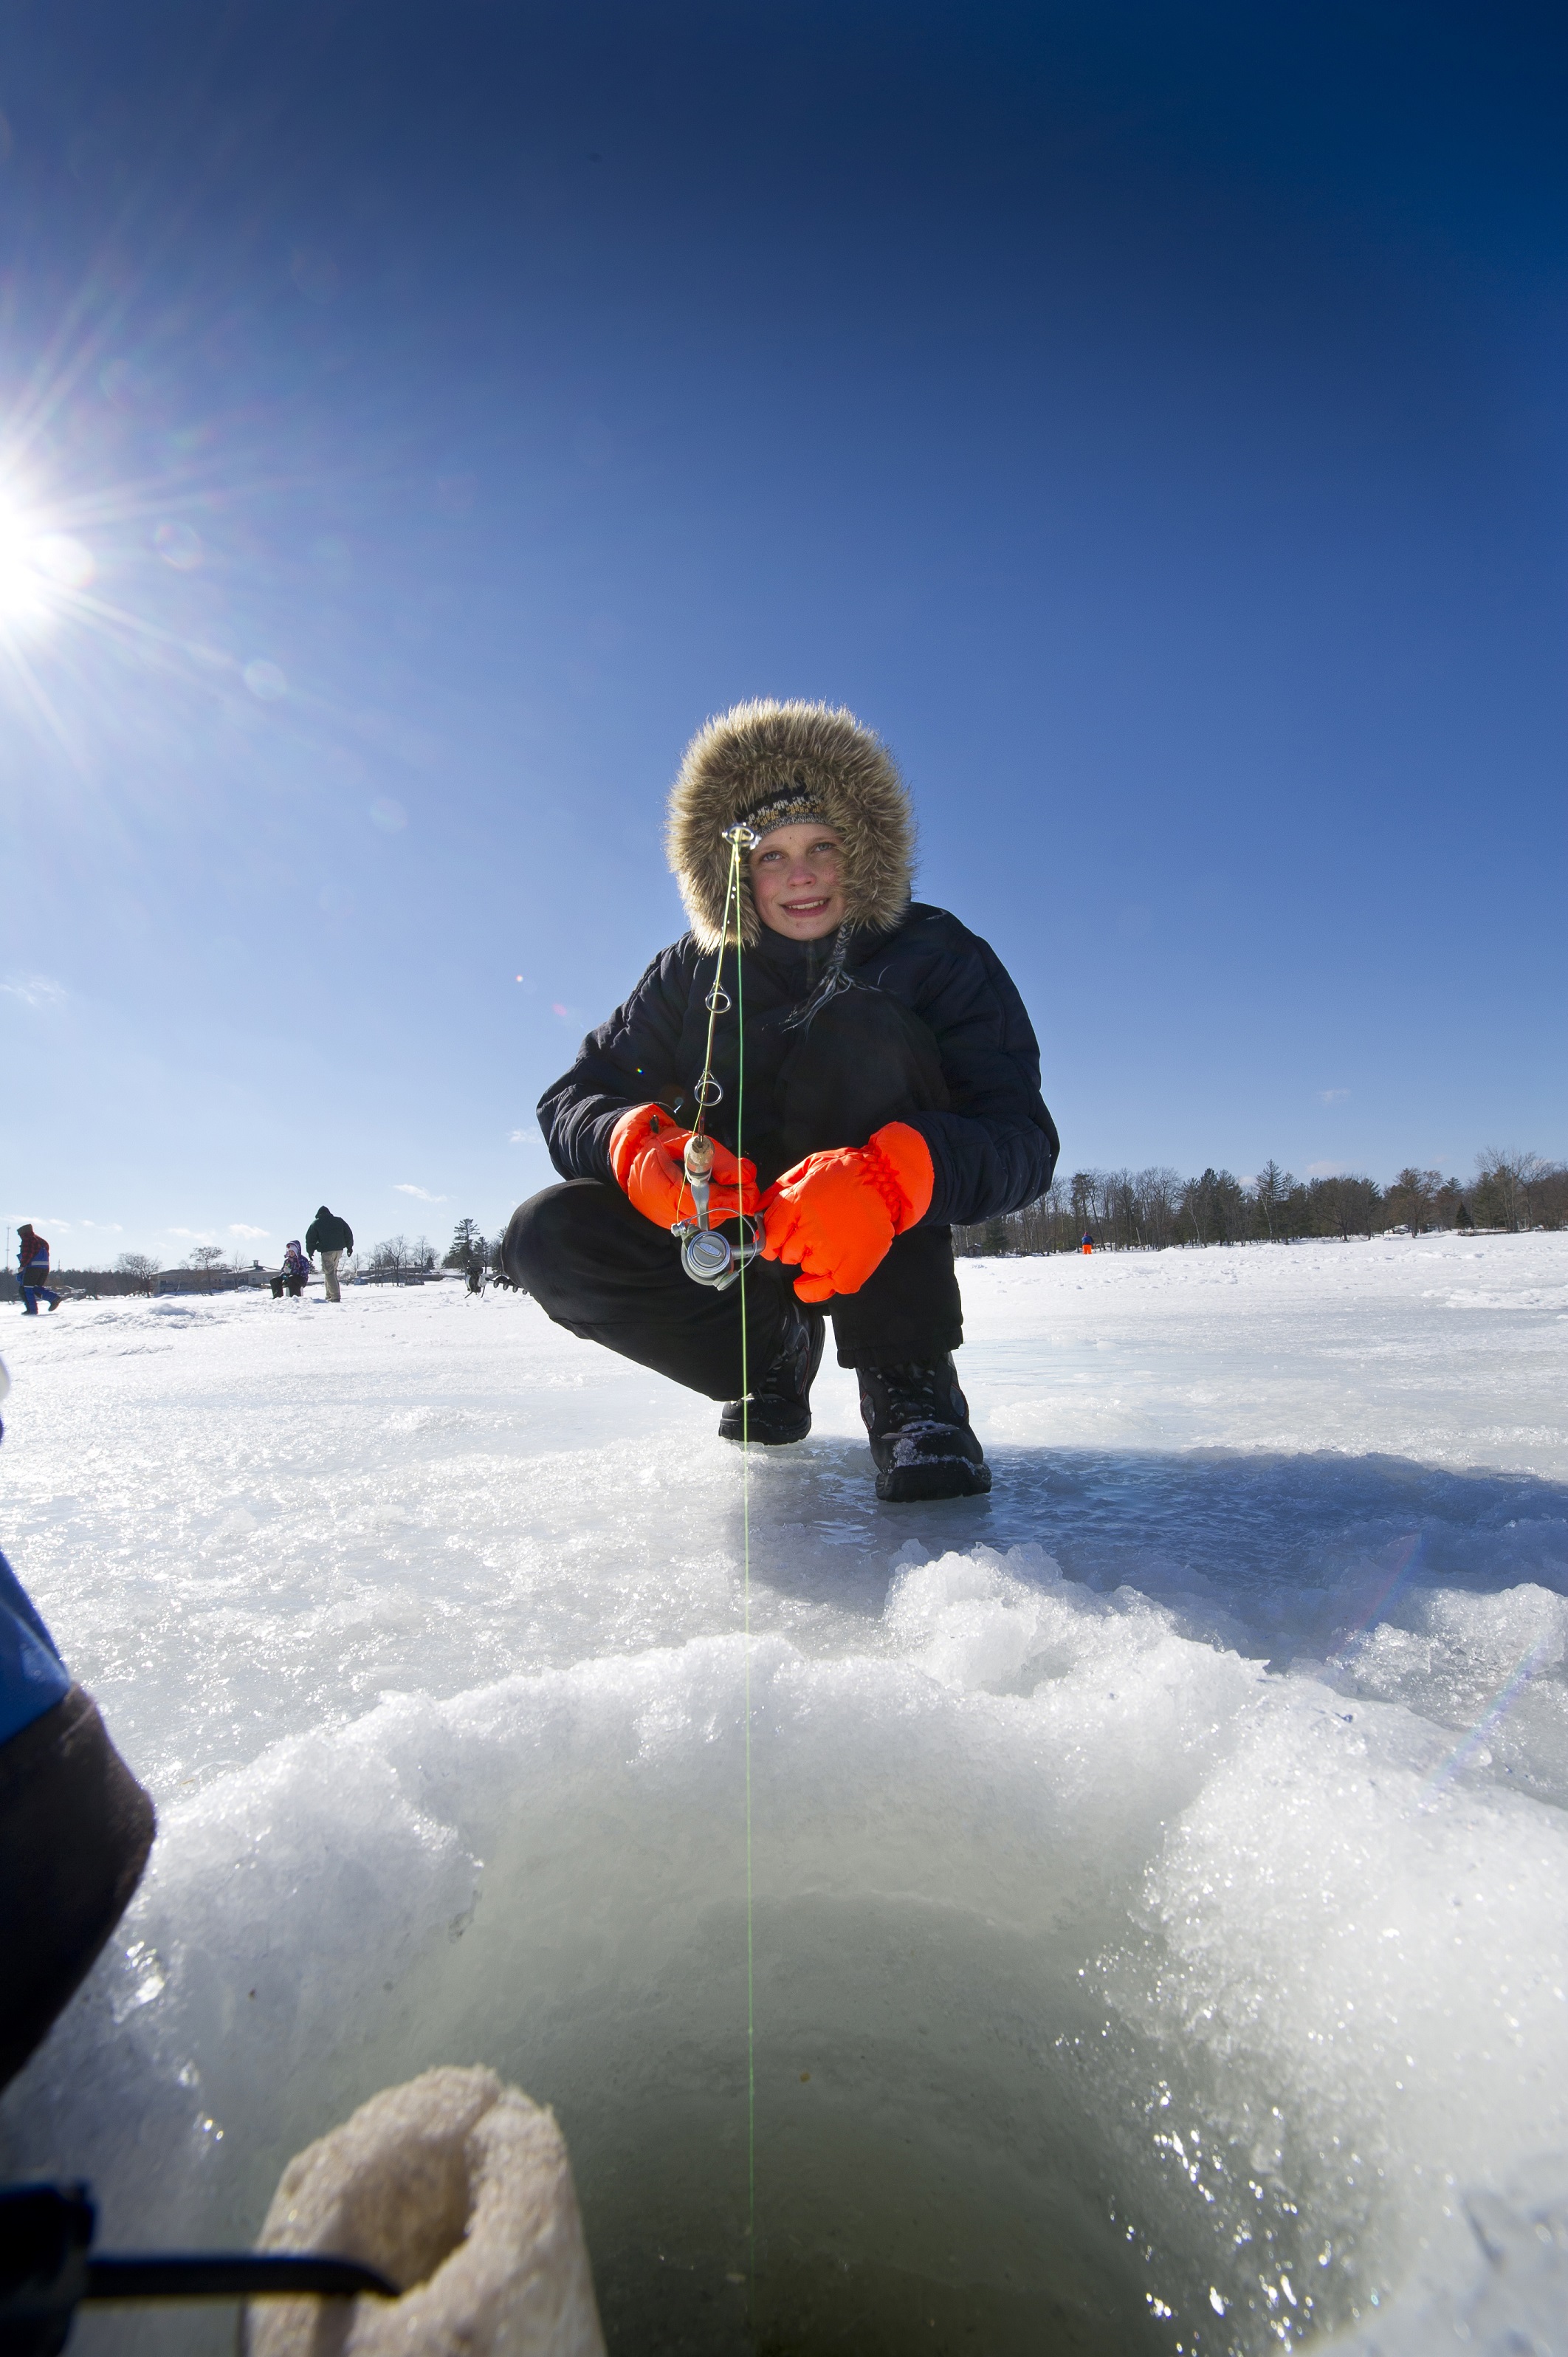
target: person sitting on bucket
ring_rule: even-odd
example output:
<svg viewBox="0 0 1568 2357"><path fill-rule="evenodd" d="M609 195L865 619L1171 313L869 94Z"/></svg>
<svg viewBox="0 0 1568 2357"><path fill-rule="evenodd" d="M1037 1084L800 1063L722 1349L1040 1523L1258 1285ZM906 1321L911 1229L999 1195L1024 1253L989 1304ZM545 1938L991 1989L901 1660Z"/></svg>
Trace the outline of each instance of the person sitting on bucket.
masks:
<svg viewBox="0 0 1568 2357"><path fill-rule="evenodd" d="M842 708L766 701L738 705L693 737L671 795L668 847L693 929L660 955L540 1103L539 1116L561 1183L517 1208L503 1241L503 1267L562 1326L722 1402L721 1436L784 1445L811 1431L810 1394L831 1315L841 1364L855 1370L881 1499L896 1501L979 1494L992 1481L950 1356L963 1336L950 1227L983 1221L1036 1199L1049 1183L1059 1142L1040 1094L1038 1048L1018 992L991 948L945 910L910 900L913 819L898 770L880 740ZM690 1278L671 1230L693 1205L683 1153L693 1128L711 1022L714 1040L706 1130L713 1142L712 1218L759 1212L762 1258L723 1291ZM742 823L756 839L740 856L739 974L730 948L715 1018L710 1007L734 855L727 832ZM743 1293L749 1401L742 1402Z"/></svg>

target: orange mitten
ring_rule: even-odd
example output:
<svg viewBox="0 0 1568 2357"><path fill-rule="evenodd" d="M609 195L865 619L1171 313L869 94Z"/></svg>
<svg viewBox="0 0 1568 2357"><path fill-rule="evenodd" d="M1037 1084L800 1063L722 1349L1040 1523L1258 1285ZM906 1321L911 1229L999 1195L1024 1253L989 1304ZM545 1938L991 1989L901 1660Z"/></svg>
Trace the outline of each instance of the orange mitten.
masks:
<svg viewBox="0 0 1568 2357"><path fill-rule="evenodd" d="M865 1147L829 1150L810 1156L778 1180L766 1198L764 1257L800 1265L794 1290L801 1300L815 1301L858 1291L883 1259L895 1237L914 1225L929 1207L935 1179L930 1152L922 1135L908 1125L893 1122L875 1132Z"/></svg>
<svg viewBox="0 0 1568 2357"><path fill-rule="evenodd" d="M666 1229L695 1211L684 1172L682 1154L691 1133L657 1103L630 1109L617 1123L611 1134L609 1157L616 1179L639 1212ZM740 1160L715 1140L709 1215L714 1222L755 1210L757 1199L755 1165Z"/></svg>

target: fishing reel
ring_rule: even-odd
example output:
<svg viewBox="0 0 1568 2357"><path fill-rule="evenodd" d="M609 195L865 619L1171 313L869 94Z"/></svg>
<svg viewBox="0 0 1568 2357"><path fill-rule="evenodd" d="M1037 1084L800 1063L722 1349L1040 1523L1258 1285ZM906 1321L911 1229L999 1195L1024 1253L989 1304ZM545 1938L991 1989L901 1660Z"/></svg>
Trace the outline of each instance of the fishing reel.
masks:
<svg viewBox="0 0 1568 2357"><path fill-rule="evenodd" d="M723 840L730 845L729 875L713 985L705 998L709 1019L703 1073L695 1090L698 1128L686 1139L683 1155L684 1174L696 1217L673 1222L671 1232L682 1241L682 1265L692 1280L718 1291L729 1287L761 1250L760 1223L746 1215L735 1215L740 1239L735 1243L710 1221L709 1211L715 1147L700 1125L724 1092L713 1071L714 1029L719 1013L728 1011L732 1002L722 983L725 944L734 943L738 971L741 944L741 858L762 838L742 821L724 831Z"/></svg>
<svg viewBox="0 0 1568 2357"><path fill-rule="evenodd" d="M682 1160L696 1217L672 1223L671 1232L682 1241L682 1265L692 1280L718 1291L728 1288L760 1251L758 1223L745 1215L738 1216L739 1241L734 1243L722 1229L710 1224L709 1208L714 1152L712 1138L695 1133L687 1139Z"/></svg>

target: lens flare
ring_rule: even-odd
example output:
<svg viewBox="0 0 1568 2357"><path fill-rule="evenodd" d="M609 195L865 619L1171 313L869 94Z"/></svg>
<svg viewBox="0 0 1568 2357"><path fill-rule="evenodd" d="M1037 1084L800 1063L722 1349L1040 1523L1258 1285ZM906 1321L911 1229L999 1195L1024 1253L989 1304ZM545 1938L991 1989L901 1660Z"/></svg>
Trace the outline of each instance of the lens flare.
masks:
<svg viewBox="0 0 1568 2357"><path fill-rule="evenodd" d="M201 536L178 511L194 506L206 517L220 489L231 503L249 488L230 468L220 487L210 466L164 462L145 473L70 407L73 366L66 361L0 424L0 716L20 723L67 758L75 775L88 775L97 748L176 726L176 698L188 707L243 692L265 706L287 703L289 680L275 660L212 644L214 608L199 580L210 552ZM52 446L48 479L34 456L47 426ZM133 679L142 692L129 704L124 690Z"/></svg>
<svg viewBox="0 0 1568 2357"><path fill-rule="evenodd" d="M56 620L73 597L91 586L97 569L91 552L84 543L71 533L47 528L47 519L16 494L0 488L0 626L15 635L20 628Z"/></svg>
<svg viewBox="0 0 1568 2357"><path fill-rule="evenodd" d="M53 533L41 535L32 544L31 555L36 570L58 588L78 591L87 588L96 576L96 565L91 552L81 541L67 533Z"/></svg>
<svg viewBox="0 0 1568 2357"><path fill-rule="evenodd" d="M153 535L153 545L164 563L177 572L187 572L199 568L203 559L203 546L199 533L184 522L165 520L157 523Z"/></svg>
<svg viewBox="0 0 1568 2357"><path fill-rule="evenodd" d="M10 499L0 493L0 625L13 625L25 620L41 605L43 586L33 560L33 536L22 513Z"/></svg>
<svg viewBox="0 0 1568 2357"><path fill-rule="evenodd" d="M156 370L132 350L108 357L105 345L130 338L130 318L91 285L51 332L40 332L31 369L15 367L0 389L0 734L32 738L46 778L84 825L95 827L134 773L160 807L202 802L213 773L241 758L264 765L285 741L297 762L329 770L358 804L368 770L360 744L381 725L360 694L333 693L323 651L302 643L298 536L277 526L278 503L298 497L299 480L278 464L263 404L242 430L195 409L200 357L160 346ZM371 805L371 823L392 835L409 825L405 806L388 792ZM334 581L344 576L348 544L325 536L319 556ZM386 752L402 759L403 743L394 727Z"/></svg>

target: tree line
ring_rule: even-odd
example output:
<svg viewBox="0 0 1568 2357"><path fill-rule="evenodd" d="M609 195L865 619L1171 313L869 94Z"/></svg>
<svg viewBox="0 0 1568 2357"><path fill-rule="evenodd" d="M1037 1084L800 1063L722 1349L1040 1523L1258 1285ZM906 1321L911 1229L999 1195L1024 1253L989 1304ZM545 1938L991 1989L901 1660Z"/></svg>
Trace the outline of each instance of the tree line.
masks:
<svg viewBox="0 0 1568 2357"><path fill-rule="evenodd" d="M953 1231L955 1251L963 1255L1028 1254L1079 1250L1085 1233L1102 1248L1140 1249L1350 1236L1470 1229L1510 1232L1568 1227L1568 1167L1528 1151L1488 1149L1477 1157L1476 1174L1466 1185L1434 1169L1402 1168L1388 1188L1362 1173L1297 1178L1272 1159L1251 1178L1210 1168L1188 1178L1167 1167L1058 1175L1046 1195L1019 1211Z"/></svg>
<svg viewBox="0 0 1568 2357"><path fill-rule="evenodd" d="M1530 1151L1487 1149L1477 1157L1476 1176L1466 1184L1433 1169L1402 1168L1387 1188L1366 1175L1350 1173L1298 1179L1272 1159L1251 1178L1211 1168L1186 1179L1171 1167L1058 1174L1045 1195L1019 1211L953 1231L954 1249L960 1255L1033 1254L1078 1250L1086 1232L1100 1247L1143 1249L1388 1233L1475 1230L1512 1232L1568 1227L1568 1166ZM400 1233L345 1260L344 1272L427 1273L436 1268L499 1270L501 1236L488 1241L477 1222L460 1219L444 1254L424 1235L412 1241ZM145 1254L120 1254L113 1274L125 1289L149 1289L160 1265ZM191 1248L185 1265L214 1275L225 1264L220 1247L202 1244ZM61 1268L56 1272L65 1283L109 1272ZM238 1271L253 1264L238 1250L231 1265Z"/></svg>
<svg viewBox="0 0 1568 2357"><path fill-rule="evenodd" d="M486 1262L496 1248L487 1244L475 1222L459 1221L451 1246L443 1257L426 1236L412 1240L400 1232L366 1249L344 1255L340 1270L348 1275L361 1268L375 1272L416 1273L434 1271L439 1260L442 1267L467 1267L470 1253L476 1250ZM258 1265L245 1250L237 1250L230 1261L217 1245L199 1244L191 1248L182 1266L209 1274L231 1267L239 1272ZM126 1252L118 1257L115 1273L137 1279L149 1279L161 1272L161 1265L145 1254Z"/></svg>
<svg viewBox="0 0 1568 2357"><path fill-rule="evenodd" d="M456 1222L450 1244L439 1257L440 1267L452 1270L499 1269L502 1237L488 1241L478 1222L467 1216ZM400 1234L374 1245L365 1257L364 1265L371 1271L426 1273L434 1271L439 1262L436 1248L424 1235L413 1242Z"/></svg>

